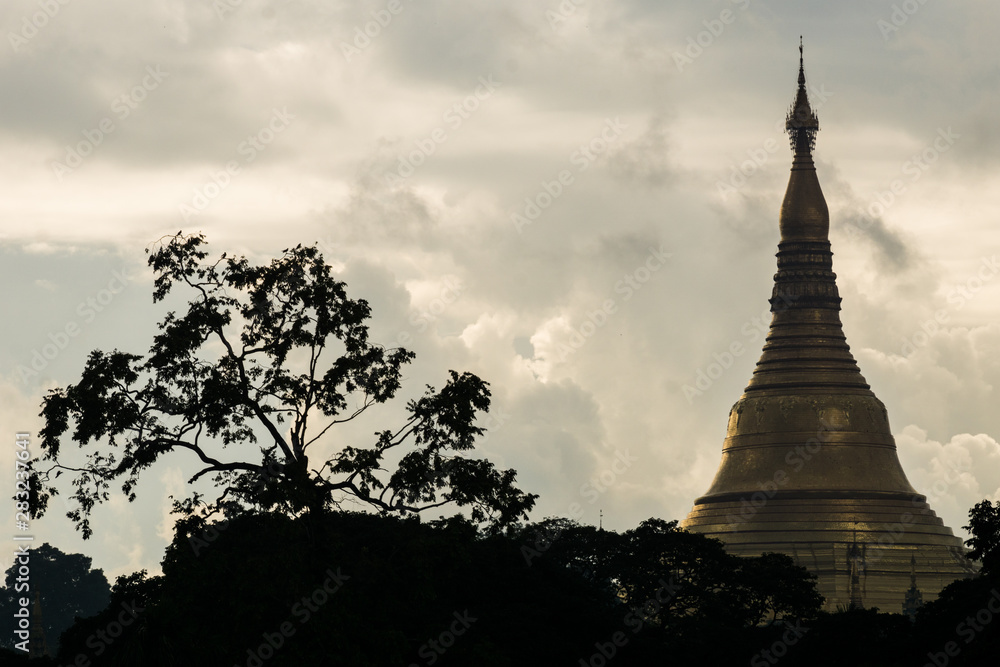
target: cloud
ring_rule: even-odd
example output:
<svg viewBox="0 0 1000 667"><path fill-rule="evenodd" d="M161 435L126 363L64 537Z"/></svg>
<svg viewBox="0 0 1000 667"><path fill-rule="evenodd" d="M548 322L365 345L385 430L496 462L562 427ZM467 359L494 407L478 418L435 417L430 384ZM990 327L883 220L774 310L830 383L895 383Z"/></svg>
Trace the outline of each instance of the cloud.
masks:
<svg viewBox="0 0 1000 667"><path fill-rule="evenodd" d="M876 199L866 201L855 193L850 184L843 179L839 169L828 169L828 176L823 183L824 190L830 193L831 231L842 233L850 242L866 245L874 254L872 265L879 274L895 275L923 265L926 261L906 239L900 229L890 227L882 216L887 207Z"/></svg>
<svg viewBox="0 0 1000 667"><path fill-rule="evenodd" d="M673 169L669 157L669 145L666 119L660 114L650 119L646 128L639 137L617 148L610 156L609 165L612 173L627 180L635 180L650 186L661 186L667 183Z"/></svg>
<svg viewBox="0 0 1000 667"><path fill-rule="evenodd" d="M946 443L928 439L927 432L914 425L908 425L895 438L901 462L909 480L917 491L926 496L931 507L957 535L965 537L969 534L962 527L968 523L968 509L985 499L1000 501L1000 443L990 435L964 433L953 435Z"/></svg>

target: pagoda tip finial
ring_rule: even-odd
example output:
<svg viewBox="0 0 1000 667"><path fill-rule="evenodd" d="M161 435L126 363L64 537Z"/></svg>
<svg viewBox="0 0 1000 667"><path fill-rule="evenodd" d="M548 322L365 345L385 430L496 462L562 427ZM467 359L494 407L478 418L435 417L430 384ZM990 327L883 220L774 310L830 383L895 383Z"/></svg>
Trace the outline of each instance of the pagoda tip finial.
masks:
<svg viewBox="0 0 1000 667"><path fill-rule="evenodd" d="M796 97L786 117L786 131L788 132L792 149L796 152L809 153L814 146L816 133L819 128L818 118L809 105L804 72L803 43L803 38L800 34L800 67L798 75L798 89Z"/></svg>
<svg viewBox="0 0 1000 667"><path fill-rule="evenodd" d="M800 68L798 78L798 83L800 88L804 88L805 83L804 68L803 45L803 38L800 34L800 43L799 47L800 55Z"/></svg>

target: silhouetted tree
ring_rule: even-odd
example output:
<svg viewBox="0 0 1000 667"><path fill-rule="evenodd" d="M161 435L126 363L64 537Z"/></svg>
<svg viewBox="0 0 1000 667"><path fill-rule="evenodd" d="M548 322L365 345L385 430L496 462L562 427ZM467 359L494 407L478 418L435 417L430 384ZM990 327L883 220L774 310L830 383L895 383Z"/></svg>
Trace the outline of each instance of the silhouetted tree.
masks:
<svg viewBox="0 0 1000 667"><path fill-rule="evenodd" d="M982 562L982 568L978 576L956 580L943 589L936 599L928 603L918 611L914 634L918 657L924 662L941 663L946 659L949 666L980 665L993 665L1000 654L1000 502L996 506L989 500L983 500L969 510L969 524L964 527L973 534L965 543L973 549L966 556Z"/></svg>
<svg viewBox="0 0 1000 667"><path fill-rule="evenodd" d="M736 582L740 590L741 606L747 610L749 623L755 625L769 620L770 622L814 618L823 605L823 598L816 589L815 582L817 577L804 568L796 565L790 555L775 553L765 553L758 557L738 559L732 574L732 581Z"/></svg>
<svg viewBox="0 0 1000 667"><path fill-rule="evenodd" d="M580 573L596 593L595 604L614 613L625 644L616 654L615 661L622 664L648 664L668 653L678 664L747 664L758 639L771 637L775 632L757 625L768 619L792 623L818 616L823 599L815 589L815 577L784 555L770 554L755 558L744 558L727 554L721 541L679 529L677 522L652 518L621 534L580 525L568 519L551 518L522 528L516 536L522 543L522 555L533 564L557 564L569 571ZM650 645L660 647L653 653L646 652Z"/></svg>
<svg viewBox="0 0 1000 667"><path fill-rule="evenodd" d="M651 518L623 534L614 558L615 578L620 585L622 598L641 615L644 622L675 629L681 625L729 621L726 625L742 625L742 619L728 618L736 610L730 597L728 570L733 564L732 557L726 553L721 542L679 529L677 522Z"/></svg>
<svg viewBox="0 0 1000 667"><path fill-rule="evenodd" d="M163 655L168 655L182 636L170 637L150 632L149 609L161 601L164 576L148 577L145 569L131 574L119 576L111 590L109 603L100 613L85 619L80 619L62 635L58 657L60 665L73 665L129 667L136 665L179 664L170 662L161 662ZM190 618L191 623L205 622L204 608L217 611L219 602L203 593L199 605L203 610L191 609ZM202 661L195 651L187 653L191 659L185 664L198 665L215 664ZM218 624L220 630L225 628L224 622Z"/></svg>
<svg viewBox="0 0 1000 667"><path fill-rule="evenodd" d="M1000 501L994 506L990 500L985 499L969 510L969 524L963 527L973 535L965 543L972 549L968 554L968 558L982 561L982 574L987 575L1000 575Z"/></svg>
<svg viewBox="0 0 1000 667"><path fill-rule="evenodd" d="M44 399L40 448L49 466L33 477L33 507L40 516L56 486L51 482L63 472L71 473L78 508L68 513L86 539L92 532L89 519L94 505L107 500L111 482L120 481L122 492L133 501L141 473L164 455L186 452L201 464L190 483L211 474L220 494L206 503L198 493L174 503L175 511L192 516L202 504L205 517L221 509L228 517L249 509L321 513L349 495L380 512L410 514L451 503L470 508L473 520L499 527L525 516L537 497L515 488L515 470L497 471L490 462L465 456L483 430L474 424L478 414L489 410L490 394L487 384L473 374L452 372L441 392L429 386L424 396L407 404L408 419L396 429L380 431L370 446L343 446L328 460L312 462L308 450L337 424L354 420L372 406L390 400L401 386L401 367L415 356L403 348L387 349L369 342L367 322L371 311L366 301L350 299L315 246L295 246L267 265L254 266L245 258L221 257L209 262L203 236L176 234L151 251L148 261L155 274L154 303L164 299L176 285L194 294L183 315L170 311L160 324L147 357L123 352L92 351L78 383L51 391ZM59 458L66 433L87 453L84 464L63 464ZM386 460L409 444L392 473L385 472Z"/></svg>
<svg viewBox="0 0 1000 667"><path fill-rule="evenodd" d="M40 593L43 624L48 645L54 654L58 647L60 635L73 624L76 618L84 618L95 615L107 606L111 587L101 569L91 569L92 559L84 554L67 554L45 542L29 551L30 580L26 582L17 582L19 565L17 561L6 571L5 585L0 596L0 616L4 619L10 631L2 633L0 640L6 648L13 645L13 629L10 624L14 614L20 606L18 600L25 597L33 603L35 592Z"/></svg>
<svg viewBox="0 0 1000 667"><path fill-rule="evenodd" d="M163 576L147 578L143 572L116 584L109 610L67 632L61 665L82 654L94 666L231 665L277 667L281 665L381 665L490 666L575 664L595 651L594 643L620 629L620 612L607 608L586 579L552 559L526 564L518 541L503 535L485 535L463 517L429 522L359 513L330 512L317 519L325 524L316 549L293 549L312 533L311 521L278 513L243 514L221 527L209 547L196 552L183 530L178 530L163 559ZM109 642L107 628L116 622L124 606L139 609L136 619ZM646 638L638 638L634 648L655 656Z"/></svg>

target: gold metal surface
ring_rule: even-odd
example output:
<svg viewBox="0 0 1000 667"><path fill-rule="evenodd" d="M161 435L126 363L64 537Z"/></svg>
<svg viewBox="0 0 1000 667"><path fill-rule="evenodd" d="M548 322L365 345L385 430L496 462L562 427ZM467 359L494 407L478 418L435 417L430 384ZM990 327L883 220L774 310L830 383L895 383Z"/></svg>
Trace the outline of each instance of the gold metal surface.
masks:
<svg viewBox="0 0 1000 667"><path fill-rule="evenodd" d="M832 269L828 211L811 155L819 123L809 105L801 57L797 94L786 123L794 153L790 177L779 217L780 239L771 300L772 321L762 352L747 388L731 410L719 469L708 491L695 504L682 527L723 540L731 553L748 556L770 551L787 553L819 576L818 586L828 609L850 605L851 555L855 536L861 549L862 604L899 613L914 575L925 600L932 600L947 583L973 573L960 541L910 485L898 459L886 409L867 384L847 344L839 315L841 301Z"/></svg>

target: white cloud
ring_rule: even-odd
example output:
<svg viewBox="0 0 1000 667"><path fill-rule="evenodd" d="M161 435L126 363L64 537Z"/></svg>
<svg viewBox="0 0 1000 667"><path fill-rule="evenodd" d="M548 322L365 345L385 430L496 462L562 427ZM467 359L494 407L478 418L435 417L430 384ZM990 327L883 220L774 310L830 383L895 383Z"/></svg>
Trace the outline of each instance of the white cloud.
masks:
<svg viewBox="0 0 1000 667"><path fill-rule="evenodd" d="M957 535L968 537L968 533L961 528L968 522L968 509L984 499L1000 501L1000 443L988 434L956 434L946 443L928 439L927 432L911 424L895 437L900 460L911 483L917 491L926 496L932 508Z"/></svg>

